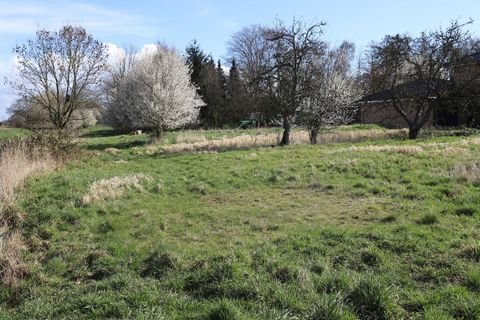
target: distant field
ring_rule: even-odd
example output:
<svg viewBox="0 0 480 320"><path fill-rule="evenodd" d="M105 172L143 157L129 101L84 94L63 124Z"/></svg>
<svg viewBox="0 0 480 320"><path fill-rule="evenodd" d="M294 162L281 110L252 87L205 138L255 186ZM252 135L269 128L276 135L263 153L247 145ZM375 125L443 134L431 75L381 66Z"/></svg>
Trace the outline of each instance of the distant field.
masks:
<svg viewBox="0 0 480 320"><path fill-rule="evenodd" d="M146 136L117 135L112 129L96 127L85 131L81 139L86 155L49 175L32 179L17 201L26 216L21 226L29 249L27 257L28 277L12 289L0 289L0 318L19 319L357 319L480 319L480 140L478 136L441 136L410 141L399 138L365 139L357 143L346 142L315 146L300 145L200 153L168 153L163 148L168 145L248 135L276 133L277 129L240 131L186 132L168 133L161 146L148 146ZM349 130L381 130L373 127L354 127Z"/></svg>
<svg viewBox="0 0 480 320"><path fill-rule="evenodd" d="M0 139L11 138L20 136L24 136L29 134L29 130L18 128L13 128L0 126Z"/></svg>

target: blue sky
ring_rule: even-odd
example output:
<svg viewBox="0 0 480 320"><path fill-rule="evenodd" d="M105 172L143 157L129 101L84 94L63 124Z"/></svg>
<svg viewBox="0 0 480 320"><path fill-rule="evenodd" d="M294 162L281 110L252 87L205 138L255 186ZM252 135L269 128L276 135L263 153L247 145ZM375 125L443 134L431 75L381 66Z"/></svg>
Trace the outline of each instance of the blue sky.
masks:
<svg viewBox="0 0 480 320"><path fill-rule="evenodd" d="M480 0L474 0L342 0L264 0L222 1L218 0L130 1L111 0L101 1L86 0L82 1L52 0L35 1L16 0L0 1L0 120L7 118L5 110L15 98L11 89L3 84L4 77L11 77L14 64L12 49L17 43L22 43L33 35L38 28L56 29L65 24L82 25L97 38L104 42L123 47L132 45L140 50L144 45L161 41L174 46L182 51L192 39L197 39L204 50L218 59L226 56L226 43L234 33L251 24L270 24L277 18L289 21L294 17L304 19L308 22L326 21L325 39L335 45L347 40L354 42L359 50L363 50L373 40L378 41L386 34L407 32L414 35L421 31L447 25L451 19L459 19L465 21L472 17L476 22L468 28L475 34L480 36Z"/></svg>

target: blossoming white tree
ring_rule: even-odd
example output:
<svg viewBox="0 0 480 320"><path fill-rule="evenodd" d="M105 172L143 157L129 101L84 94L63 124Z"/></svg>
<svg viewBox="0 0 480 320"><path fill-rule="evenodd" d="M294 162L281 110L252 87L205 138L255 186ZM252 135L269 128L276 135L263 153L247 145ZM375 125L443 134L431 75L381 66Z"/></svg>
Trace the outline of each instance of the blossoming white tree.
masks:
<svg viewBox="0 0 480 320"><path fill-rule="evenodd" d="M354 47L351 43L346 42L336 49L329 50L326 55L319 57L315 64L315 70L312 83L311 92L302 104L298 113L298 122L309 130L311 144L317 144L317 135L320 130L347 123L353 120L355 113L355 109L352 105L357 93L351 72L350 64L353 59Z"/></svg>
<svg viewBox="0 0 480 320"><path fill-rule="evenodd" d="M163 130L180 128L197 120L199 108L203 104L196 92L196 88L190 83L190 70L178 53L174 50L158 44L153 52L143 53L125 80L125 85L129 87L131 106L128 113L134 127L151 129L157 138L162 134Z"/></svg>

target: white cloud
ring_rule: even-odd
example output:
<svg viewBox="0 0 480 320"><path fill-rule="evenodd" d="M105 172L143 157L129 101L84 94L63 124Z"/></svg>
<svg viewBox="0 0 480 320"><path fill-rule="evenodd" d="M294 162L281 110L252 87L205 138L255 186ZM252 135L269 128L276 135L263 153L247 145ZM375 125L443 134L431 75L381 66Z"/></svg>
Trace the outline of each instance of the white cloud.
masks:
<svg viewBox="0 0 480 320"><path fill-rule="evenodd" d="M144 17L136 16L124 11L83 3L71 3L63 1L22 1L0 1L0 34L14 34L31 33L40 27L54 28L55 29L65 24L80 24L93 33L126 34L139 36L141 37L147 35L150 29Z"/></svg>

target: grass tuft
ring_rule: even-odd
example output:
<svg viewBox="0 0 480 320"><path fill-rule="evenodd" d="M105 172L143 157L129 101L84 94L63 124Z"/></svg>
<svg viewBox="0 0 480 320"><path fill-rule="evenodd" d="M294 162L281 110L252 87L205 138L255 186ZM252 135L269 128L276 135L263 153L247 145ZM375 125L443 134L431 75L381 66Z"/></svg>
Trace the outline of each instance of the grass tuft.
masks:
<svg viewBox="0 0 480 320"><path fill-rule="evenodd" d="M331 295L323 294L318 302L314 307L308 318L312 320L353 320L358 319L349 309L345 302L344 297L340 294Z"/></svg>
<svg viewBox="0 0 480 320"><path fill-rule="evenodd" d="M241 315L237 308L230 302L226 300L221 300L223 301L218 302L214 308L210 311L206 319L209 320L238 320L242 319Z"/></svg>
<svg viewBox="0 0 480 320"><path fill-rule="evenodd" d="M477 210L476 208L472 207L463 207L459 208L456 208L454 211L455 214L459 216L473 216L476 214Z"/></svg>
<svg viewBox="0 0 480 320"><path fill-rule="evenodd" d="M425 225L431 225L435 224L439 222L437 215L430 213L426 213L428 214L425 214L418 220L417 221L418 224Z"/></svg>
<svg viewBox="0 0 480 320"><path fill-rule="evenodd" d="M476 267L469 271L468 271L465 277L465 284L467 288L472 291L478 293L480 293L480 268Z"/></svg>
<svg viewBox="0 0 480 320"><path fill-rule="evenodd" d="M393 297L393 292L391 287L386 286L373 276L367 276L362 278L348 296L348 301L352 306L359 318L364 319L398 319L399 315L399 311L397 306Z"/></svg>
<svg viewBox="0 0 480 320"><path fill-rule="evenodd" d="M179 265L178 259L174 256L168 253L162 253L158 251L153 252L148 258L143 261L140 273L142 277L150 277L158 279L161 279L168 271L177 269Z"/></svg>

